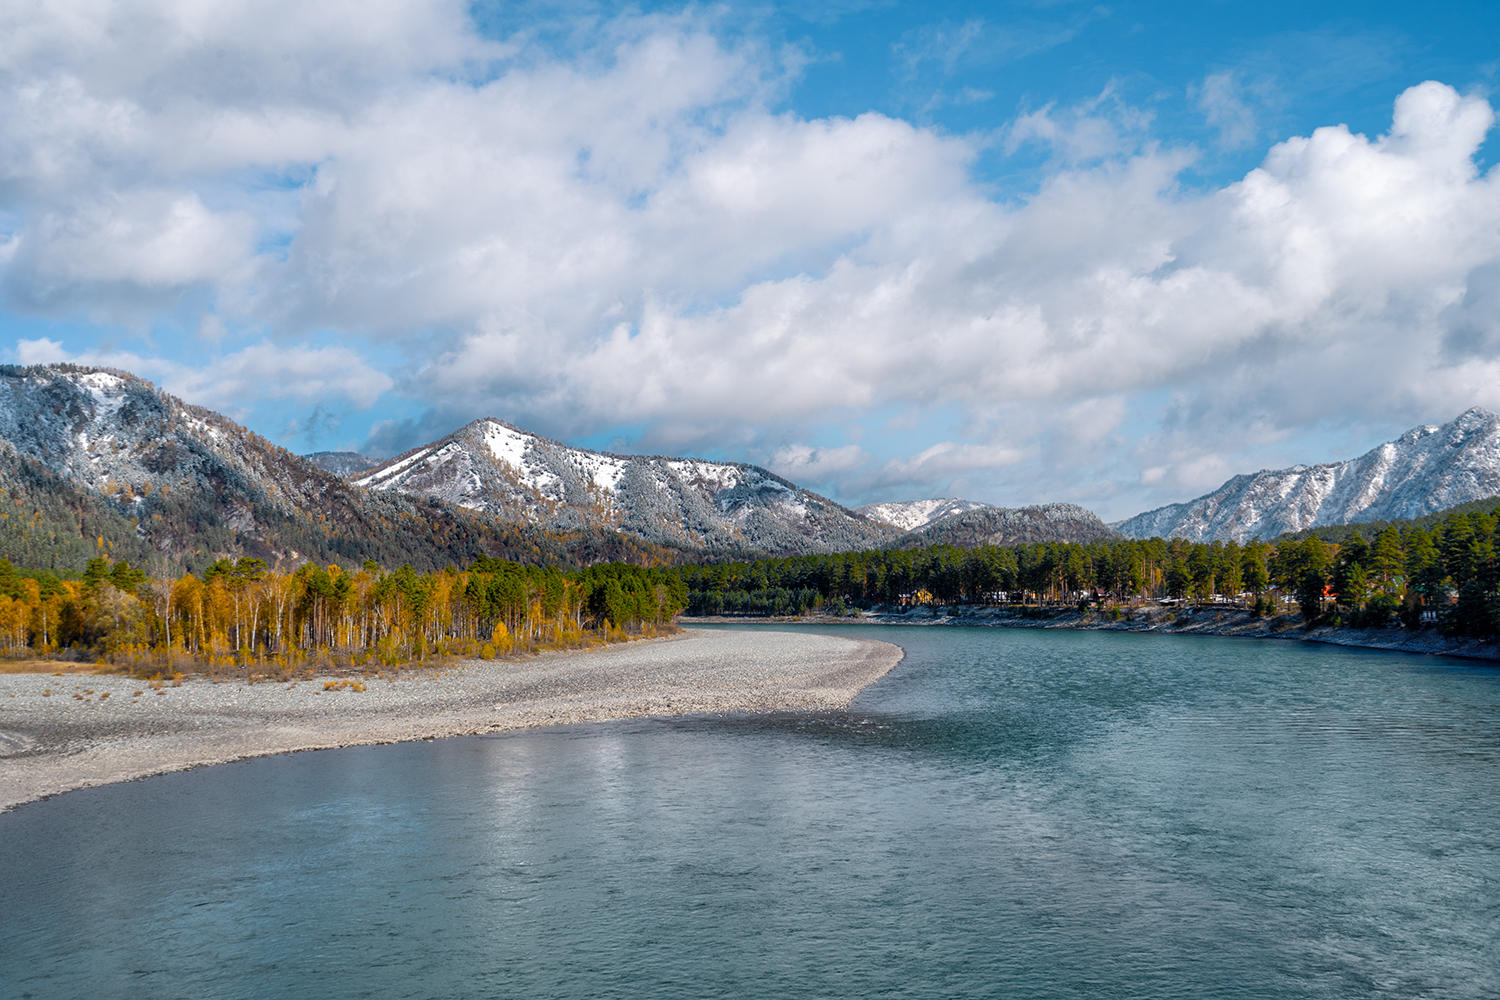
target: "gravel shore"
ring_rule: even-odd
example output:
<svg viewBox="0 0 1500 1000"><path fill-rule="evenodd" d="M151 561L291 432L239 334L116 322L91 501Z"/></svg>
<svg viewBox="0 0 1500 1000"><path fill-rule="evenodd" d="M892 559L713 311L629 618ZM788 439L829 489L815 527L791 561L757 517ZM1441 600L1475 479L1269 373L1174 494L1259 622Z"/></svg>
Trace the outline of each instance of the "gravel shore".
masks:
<svg viewBox="0 0 1500 1000"><path fill-rule="evenodd" d="M366 690L325 690L326 678L285 684L190 681L158 688L120 675L0 674L0 811L63 791L266 754L645 716L844 709L858 692L890 671L903 655L899 647L886 643L810 634L748 631L689 631L681 636L580 653L550 654L520 661L468 661L439 673L411 675L398 680L365 680Z"/></svg>

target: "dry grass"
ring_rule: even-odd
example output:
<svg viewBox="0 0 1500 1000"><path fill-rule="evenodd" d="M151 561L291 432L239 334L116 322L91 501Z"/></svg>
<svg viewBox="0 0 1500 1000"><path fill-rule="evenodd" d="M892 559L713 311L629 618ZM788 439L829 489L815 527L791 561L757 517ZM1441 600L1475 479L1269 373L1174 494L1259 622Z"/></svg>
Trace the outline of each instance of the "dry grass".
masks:
<svg viewBox="0 0 1500 1000"><path fill-rule="evenodd" d="M178 650L171 653L143 652L113 663L38 658L0 659L0 674L47 674L55 676L86 674L123 674L143 680L165 680L179 687L184 676L218 680L238 680L250 683L293 683L331 674L347 679L353 678L393 680L405 674L438 672L470 659L522 660L544 652L581 651L627 642L681 634L682 628L670 623L633 634L611 629L607 634L576 632L549 635L533 641L513 641L508 649L499 653L488 642L432 652L425 658L394 663L383 662L374 654L354 655L321 651L308 655L240 661L231 658L201 659ZM355 680L347 680L351 689L364 690L363 683L354 689Z"/></svg>
<svg viewBox="0 0 1500 1000"><path fill-rule="evenodd" d="M94 674L102 672L115 672L109 668L101 668L98 664L78 662L37 659L7 660L0 659L0 674Z"/></svg>

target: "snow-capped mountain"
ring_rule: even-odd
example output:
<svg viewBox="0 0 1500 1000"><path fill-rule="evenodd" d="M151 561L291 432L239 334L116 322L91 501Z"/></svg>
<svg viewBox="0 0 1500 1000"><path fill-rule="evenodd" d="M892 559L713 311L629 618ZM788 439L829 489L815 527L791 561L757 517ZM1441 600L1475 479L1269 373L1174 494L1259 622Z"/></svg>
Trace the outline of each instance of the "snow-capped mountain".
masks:
<svg viewBox="0 0 1500 1000"><path fill-rule="evenodd" d="M1215 491L1192 501L1148 511L1112 525L1124 534L1134 537L1180 537L1197 541L1264 539L1307 528L1348 523L1424 516L1458 504L1500 495L1500 415L1474 407L1446 425L1421 425L1353 460L1236 476Z"/></svg>
<svg viewBox="0 0 1500 1000"><path fill-rule="evenodd" d="M510 522L528 523L554 530L575 530L587 525L605 525L653 543L707 551L786 554L876 547L900 533L752 465L652 456L623 456L568 447L492 418L477 420L445 438L412 450L354 476L350 481L360 487L439 499Z"/></svg>
<svg viewBox="0 0 1500 1000"><path fill-rule="evenodd" d="M221 415L184 402L125 372L68 365L0 366L0 556L29 567L77 569L100 551L138 563L162 554L195 570L222 556L251 556L294 564L308 559L356 565L369 557L388 567L410 562L421 569L468 561L481 554L567 561L583 545L596 558L638 557L648 547L612 531L564 538L499 526L474 513L419 497L364 491L271 443Z"/></svg>
<svg viewBox="0 0 1500 1000"><path fill-rule="evenodd" d="M753 466L688 459L622 456L572 449L495 420L480 420L435 443L364 470L365 457L346 452L298 457L212 411L187 404L126 372L69 365L0 366L0 553L29 565L77 569L101 544L117 557L139 561L161 552L196 568L222 555L351 563L373 558L383 565L464 563L483 553L538 561L669 560L700 553L757 556L876 547L900 533Z"/></svg>
<svg viewBox="0 0 1500 1000"><path fill-rule="evenodd" d="M983 508L989 505L972 501L957 499L936 498L923 500L869 504L855 508L855 512L875 520L881 521L906 531L913 531L950 515Z"/></svg>
<svg viewBox="0 0 1500 1000"><path fill-rule="evenodd" d="M903 536L898 543L906 548L946 543L961 548L1059 542L1082 543L1121 537L1119 533L1106 524L1094 513L1076 505L1063 502L1017 508L1005 508L984 506L947 515Z"/></svg>
<svg viewBox="0 0 1500 1000"><path fill-rule="evenodd" d="M35 460L58 479L108 499L121 512L140 521L142 534L152 531L150 521L162 505L209 488L213 494L214 521L230 531L248 530L256 521L251 507L260 502L281 515L294 515L305 488L310 467L216 413L184 403L129 373L69 366L0 369L0 436L20 454ZM311 488L337 484L331 476Z"/></svg>

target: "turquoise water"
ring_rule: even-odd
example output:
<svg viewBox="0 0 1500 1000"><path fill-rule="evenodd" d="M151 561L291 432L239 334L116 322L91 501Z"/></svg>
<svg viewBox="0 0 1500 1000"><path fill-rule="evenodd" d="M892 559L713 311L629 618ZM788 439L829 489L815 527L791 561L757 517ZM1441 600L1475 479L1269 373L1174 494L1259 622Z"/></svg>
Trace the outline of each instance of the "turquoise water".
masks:
<svg viewBox="0 0 1500 1000"><path fill-rule="evenodd" d="M851 627L839 631L901 642L909 657L844 716L653 720L274 757L68 794L0 816L0 993L8 997L1497 997L1500 979L1500 669L1461 661L1270 641L1022 630Z"/></svg>

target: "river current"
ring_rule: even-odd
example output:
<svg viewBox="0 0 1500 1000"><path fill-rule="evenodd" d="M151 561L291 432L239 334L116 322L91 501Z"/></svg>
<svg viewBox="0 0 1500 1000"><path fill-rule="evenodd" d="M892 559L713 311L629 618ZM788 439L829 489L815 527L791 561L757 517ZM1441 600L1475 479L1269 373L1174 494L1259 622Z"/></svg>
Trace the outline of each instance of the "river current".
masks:
<svg viewBox="0 0 1500 1000"><path fill-rule="evenodd" d="M817 629L899 642L908 658L844 715L646 720L272 757L61 795L0 816L0 996L81 998L486 997L1500 997L1500 668L1466 661L1269 640L1034 630L854 627Z"/></svg>

